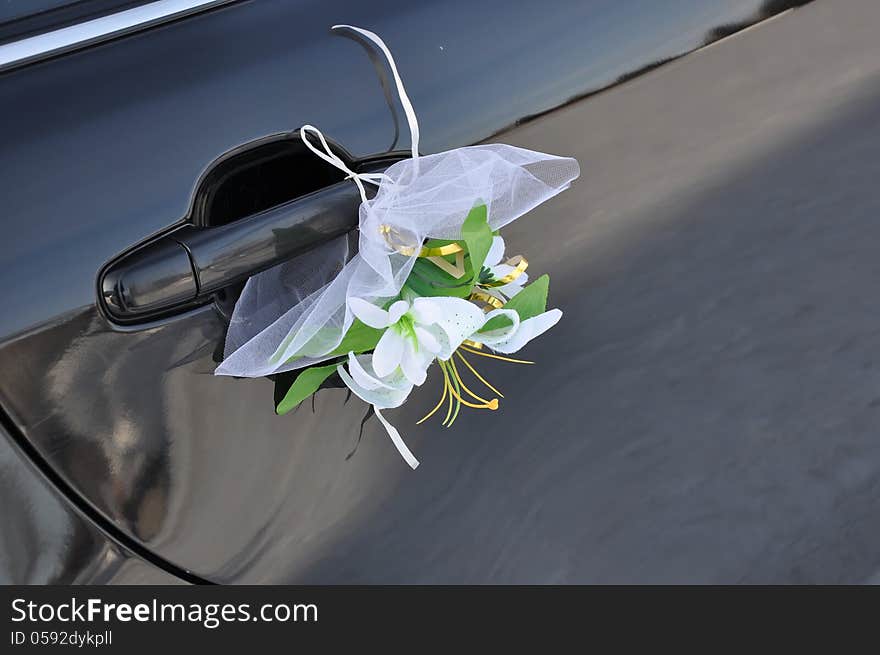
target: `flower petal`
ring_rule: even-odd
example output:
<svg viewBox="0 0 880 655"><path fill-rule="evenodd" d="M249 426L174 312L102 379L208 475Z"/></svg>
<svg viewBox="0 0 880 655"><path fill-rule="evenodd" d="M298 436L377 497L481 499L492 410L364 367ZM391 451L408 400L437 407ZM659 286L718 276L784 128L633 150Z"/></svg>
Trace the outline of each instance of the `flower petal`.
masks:
<svg viewBox="0 0 880 655"><path fill-rule="evenodd" d="M491 268L500 263L505 251L505 244L503 238L499 236L495 236L492 241L492 243L484 261L484 266Z"/></svg>
<svg viewBox="0 0 880 655"><path fill-rule="evenodd" d="M432 356L425 352L417 352L414 344L411 340L407 340L401 361L400 366L405 376L412 384L417 385L423 384L426 378L426 372L429 365L433 360Z"/></svg>
<svg viewBox="0 0 880 655"><path fill-rule="evenodd" d="M369 355L362 355L359 357L353 353L349 353L348 362L348 368L351 376L357 384L367 390L388 389L394 388L392 386L374 376L369 372L365 368L361 361L372 369Z"/></svg>
<svg viewBox="0 0 880 655"><path fill-rule="evenodd" d="M435 354L439 352L441 348L441 344L433 334L425 328L417 325L414 329L416 337L420 347L432 354Z"/></svg>
<svg viewBox="0 0 880 655"><path fill-rule="evenodd" d="M499 280L507 275L511 274L515 271L515 267L508 264L503 264L499 263L490 267L490 271L492 275L495 280Z"/></svg>
<svg viewBox="0 0 880 655"><path fill-rule="evenodd" d="M409 311L410 307L410 303L404 300L400 300L393 303L388 310L390 324L394 324L398 322L401 317Z"/></svg>
<svg viewBox="0 0 880 655"><path fill-rule="evenodd" d="M378 329L386 328L391 324L389 312L375 305L357 297L350 297L348 301L349 306L356 317L368 326Z"/></svg>
<svg viewBox="0 0 880 655"><path fill-rule="evenodd" d="M380 339L373 353L372 362L373 368L377 376L384 378L393 372L399 365L402 357L406 339L393 328L386 330Z"/></svg>
<svg viewBox="0 0 880 655"><path fill-rule="evenodd" d="M455 349L451 347L451 342L445 331L438 325L433 325L422 328L433 336L439 347L436 353L432 353L436 357L445 360L449 358Z"/></svg>
<svg viewBox="0 0 880 655"><path fill-rule="evenodd" d="M478 331L469 336L469 340L491 346L509 341L520 328L521 324L519 315L515 310L495 309L486 314L486 322L497 316L506 316L511 322L507 326L483 332Z"/></svg>
<svg viewBox="0 0 880 655"><path fill-rule="evenodd" d="M343 381L352 392L367 403L371 404L376 408L392 408L397 407L404 403L412 389L412 384L408 383L404 387L394 388L367 389L358 384L353 378L345 369L343 365L338 365L337 371Z"/></svg>
<svg viewBox="0 0 880 655"><path fill-rule="evenodd" d="M510 339L504 342L490 345L490 347L496 351L507 354L517 352L531 340L539 336L552 327L559 321L562 316L561 310L557 309L553 309L526 320L520 323L520 328L514 333Z"/></svg>
<svg viewBox="0 0 880 655"><path fill-rule="evenodd" d="M496 288L496 290L508 298L512 298L522 290L524 286L528 281L529 278L527 273L523 273L513 281L505 285Z"/></svg>
<svg viewBox="0 0 880 655"><path fill-rule="evenodd" d="M418 297L413 300L410 314L417 324L428 325L432 325L442 318L443 313L441 308L434 302L439 298L433 297Z"/></svg>
<svg viewBox="0 0 880 655"><path fill-rule="evenodd" d="M426 300L425 305L430 304L430 313L438 315L433 323L440 327L447 337L446 341L441 340L442 349L436 355L441 359L447 360L461 343L465 339L478 330L486 322L486 315L476 304L460 298L450 297L433 297L431 298L420 298L413 303ZM430 331L436 335L435 330Z"/></svg>

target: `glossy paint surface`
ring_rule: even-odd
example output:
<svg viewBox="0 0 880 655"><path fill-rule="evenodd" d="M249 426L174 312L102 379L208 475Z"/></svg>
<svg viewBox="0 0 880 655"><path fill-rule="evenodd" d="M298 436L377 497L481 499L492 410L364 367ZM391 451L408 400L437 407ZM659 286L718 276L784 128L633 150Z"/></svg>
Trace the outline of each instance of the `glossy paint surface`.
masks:
<svg viewBox="0 0 880 655"><path fill-rule="evenodd" d="M4 430L0 427L0 514L3 518L3 526L0 532L0 584L65 584L80 583L103 584L177 584L177 578L136 556L107 537L92 522L80 515L54 487L41 476L14 445Z"/></svg>
<svg viewBox="0 0 880 655"><path fill-rule="evenodd" d="M501 412L463 415L452 431L412 424L435 401L436 384L427 384L395 418L423 465L411 473L374 421L351 458L365 406L329 389L288 417L272 415L272 382L214 378L225 325L212 307L139 329L116 329L94 310L94 274L109 257L184 216L201 167L236 145L310 121L360 156L389 148L393 129L372 69L356 44L326 35L325 26L341 19L379 30L393 46L424 127L426 152L463 145L639 68L698 44L709 30L750 16L759 3L575 3L556 14L524 4L490 12L443 3L331 12L318 3L270 4L258 13L248 3L6 77L0 83L30 108L5 124L10 230L0 252L0 272L11 311L0 318L4 339L0 352L2 406L51 466L129 537L182 568L217 582L330 582L863 581L875 575L880 534L874 529L880 468L876 442L878 314L868 292L876 275L876 189L880 144L872 129L880 112L880 47L871 28L880 12L869 0L818 2L501 135L497 140L579 158L584 175L572 189L509 228L508 243L553 277L552 301L567 313L559 327L527 352L536 367L484 366L508 397ZM44 103L48 83L64 103ZM296 25L297 40L277 25Z"/></svg>
<svg viewBox="0 0 880 655"><path fill-rule="evenodd" d="M759 1L701 0L566 2L552 12L535 3L387 2L331 7L326 2L297 2L247 2L3 75L1 90L5 218L9 223L0 254L0 276L15 311L0 314L0 335L12 335L93 301L95 265L185 216L197 179L211 161L239 145L312 122L357 156L386 151L394 140L394 127L370 61L352 40L329 34L328 26L341 21L364 25L385 34L393 46L421 119L425 153L476 142L528 115L552 108L572 97L606 85L625 73L698 46L717 25L751 16Z"/></svg>

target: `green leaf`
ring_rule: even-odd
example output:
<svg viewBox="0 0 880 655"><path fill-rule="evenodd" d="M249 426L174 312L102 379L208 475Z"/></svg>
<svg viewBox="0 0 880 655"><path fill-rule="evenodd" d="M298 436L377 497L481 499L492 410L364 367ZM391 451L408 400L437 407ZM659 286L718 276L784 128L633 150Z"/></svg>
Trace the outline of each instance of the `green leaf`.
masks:
<svg viewBox="0 0 880 655"><path fill-rule="evenodd" d="M505 304L504 309L511 309L517 311L522 321L542 313L546 310L549 287L549 277L546 273L525 287Z"/></svg>
<svg viewBox="0 0 880 655"><path fill-rule="evenodd" d="M276 408L276 414L283 415L295 408L298 404L318 390L323 382L335 372L338 364L334 363L326 366L307 368L298 376Z"/></svg>
<svg viewBox="0 0 880 655"><path fill-rule="evenodd" d="M492 317L489 321L488 320L478 332L487 332L508 327L514 322L509 317L502 315Z"/></svg>
<svg viewBox="0 0 880 655"><path fill-rule="evenodd" d="M466 258L465 263L466 274L461 278L457 279L441 269L432 262L426 259L418 258L414 264L413 269L405 284L420 296L448 296L466 298L471 292L473 288L472 277L472 271Z"/></svg>
<svg viewBox="0 0 880 655"><path fill-rule="evenodd" d="M493 233L487 222L487 206L483 204L474 207L469 213L462 226L462 237L467 247L470 262L472 282L475 284L492 244Z"/></svg>
<svg viewBox="0 0 880 655"><path fill-rule="evenodd" d="M518 319L522 321L547 311L547 293L550 289L550 275L542 275L504 304L504 309L511 309L520 315ZM488 332L508 327L512 322L507 316L492 316L479 331Z"/></svg>
<svg viewBox="0 0 880 655"><path fill-rule="evenodd" d="M321 357L329 357L342 355L346 355L350 352L361 353L371 350L375 347L384 331L370 327L362 323L359 319L355 318L351 326L336 349ZM286 364L309 355L300 353L287 359Z"/></svg>
<svg viewBox="0 0 880 655"><path fill-rule="evenodd" d="M542 313L546 310L549 287L549 276L545 274L527 286L505 304L503 308L516 311L522 321ZM507 327L512 323L507 316L494 316L478 332L486 332Z"/></svg>
<svg viewBox="0 0 880 655"><path fill-rule="evenodd" d="M329 356L346 355L350 352L361 353L374 349L378 342L384 332L384 329L373 328L361 322L359 319L355 318L349 330L348 330L337 348L329 354Z"/></svg>

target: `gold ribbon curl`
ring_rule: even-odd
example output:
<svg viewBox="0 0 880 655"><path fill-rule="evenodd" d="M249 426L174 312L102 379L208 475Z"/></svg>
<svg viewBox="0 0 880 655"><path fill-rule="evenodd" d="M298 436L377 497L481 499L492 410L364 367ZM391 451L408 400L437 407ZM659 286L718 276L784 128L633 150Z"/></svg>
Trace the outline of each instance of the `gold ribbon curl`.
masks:
<svg viewBox="0 0 880 655"><path fill-rule="evenodd" d="M529 263L523 255L517 255L507 260L506 264L514 267L514 270L501 278L480 285L489 288L497 288L508 284L516 280L525 272L529 265Z"/></svg>
<svg viewBox="0 0 880 655"><path fill-rule="evenodd" d="M415 256L427 259L454 278L459 279L465 275L466 271L464 264L464 249L458 244L452 243L437 247L430 247L424 246L417 250L415 246L404 244L399 232L387 224L382 224L379 229L389 246L399 253L405 256ZM455 262L451 263L444 258L449 255L455 255Z"/></svg>

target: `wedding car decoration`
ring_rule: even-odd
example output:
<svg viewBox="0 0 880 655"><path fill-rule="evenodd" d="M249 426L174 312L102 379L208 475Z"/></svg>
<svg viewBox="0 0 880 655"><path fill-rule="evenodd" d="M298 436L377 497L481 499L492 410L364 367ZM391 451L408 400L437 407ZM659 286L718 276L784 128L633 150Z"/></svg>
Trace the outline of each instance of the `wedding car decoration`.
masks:
<svg viewBox="0 0 880 655"><path fill-rule="evenodd" d="M523 255L506 253L500 229L566 188L580 174L577 161L502 144L468 146L425 156L419 155L419 124L389 49L376 33L340 24L373 42L386 57L411 131L412 158L395 163L383 173L356 173L331 150L321 132L308 124L299 130L302 141L315 155L346 173L360 191L358 250L352 257L346 236L332 241L304 256L250 278L235 307L226 340L225 359L216 370L217 375L260 377L300 370L275 409L280 414L290 411L334 376L370 406L402 456L413 469L419 463L382 411L403 405L414 388L423 384L435 363L443 384L440 399L418 423L439 415L443 426L453 426L462 408L497 410L504 395L477 370L477 360L491 358L517 364L533 363L508 357L556 324L563 312L547 308L549 277L545 274L529 282L528 261ZM367 195L365 184L377 186L374 197Z"/></svg>

